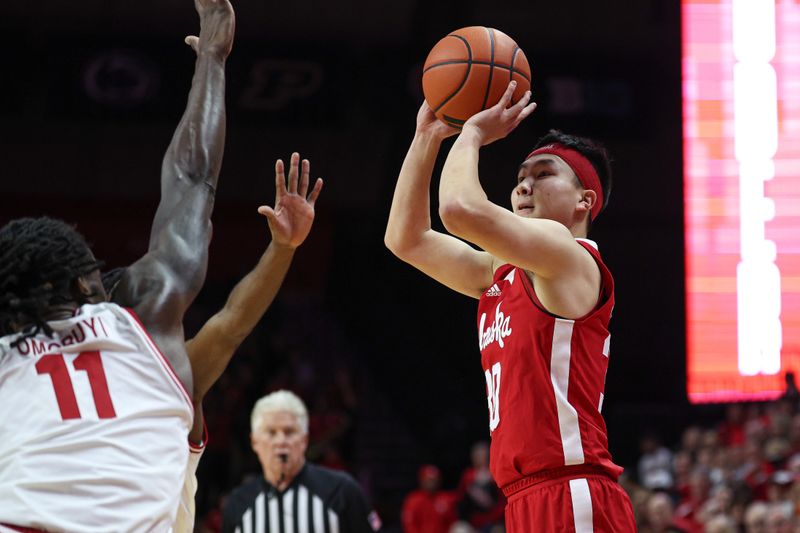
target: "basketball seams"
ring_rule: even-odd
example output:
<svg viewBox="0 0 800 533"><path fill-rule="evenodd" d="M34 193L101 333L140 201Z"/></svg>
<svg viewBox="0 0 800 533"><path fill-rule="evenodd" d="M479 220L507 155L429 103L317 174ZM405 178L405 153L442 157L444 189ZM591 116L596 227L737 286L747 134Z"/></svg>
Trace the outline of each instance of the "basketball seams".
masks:
<svg viewBox="0 0 800 533"><path fill-rule="evenodd" d="M455 34L451 34L447 37L454 37L462 41L466 47L468 54L468 60L466 61L467 67L465 74L458 87L438 105L432 110L435 114L462 89L468 79L472 64L472 51L467 39Z"/></svg>
<svg viewBox="0 0 800 533"><path fill-rule="evenodd" d="M520 50L520 46L516 46L512 54L511 64L509 71L509 82L513 80L513 75L515 72L521 75L530 82L530 80L522 73L514 69L514 65L517 55Z"/></svg>
<svg viewBox="0 0 800 533"><path fill-rule="evenodd" d="M496 93L496 83L502 83L506 75L498 71L495 82L494 68L502 69L508 72L508 80L516 80L515 73L522 79L521 83L531 82L531 76L527 69L527 61L520 47L506 35L498 30L483 26L474 26L452 32L439 41L426 60L422 70L423 90L434 114L443 122L460 129L468 116L485 109L489 103L489 97ZM464 48L452 41L448 37L456 38L463 43ZM521 54L522 59L516 64Z"/></svg>
<svg viewBox="0 0 800 533"><path fill-rule="evenodd" d="M431 65L424 69L423 74L435 68L443 66L460 64L479 65L490 65L491 63L486 61L466 60L449 60ZM513 66L497 63L493 63L494 68L504 69L509 71L509 75L513 74L517 74L530 82L530 77L523 72L524 71L516 70Z"/></svg>
<svg viewBox="0 0 800 533"><path fill-rule="evenodd" d="M488 34L490 45L490 56L489 73L484 99L480 110L485 110L492 83L494 69L495 47L494 31L490 28L485 28ZM513 60L512 65L513 67Z"/></svg>

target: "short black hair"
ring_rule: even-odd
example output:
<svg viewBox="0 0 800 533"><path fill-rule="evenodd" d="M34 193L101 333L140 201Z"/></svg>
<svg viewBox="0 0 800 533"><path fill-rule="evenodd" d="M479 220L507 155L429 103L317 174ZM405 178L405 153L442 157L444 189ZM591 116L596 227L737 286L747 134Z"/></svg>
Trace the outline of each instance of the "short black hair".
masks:
<svg viewBox="0 0 800 533"><path fill-rule="evenodd" d="M601 211L606 209L611 195L612 185L611 158L606 148L600 143L592 139L573 135L566 134L556 129L552 129L537 141L534 150L547 145L557 143L577 151L587 158L594 168L598 175L603 193L603 205Z"/></svg>
<svg viewBox="0 0 800 533"><path fill-rule="evenodd" d="M15 332L17 328L24 327L24 334L18 341L36 334L40 331L53 335L44 317L51 306L72 301L72 284L79 277L88 274L101 267L102 263L94 259L89 245L81 234L72 226L63 221L47 217L14 219L0 229L0 335L8 335Z"/></svg>

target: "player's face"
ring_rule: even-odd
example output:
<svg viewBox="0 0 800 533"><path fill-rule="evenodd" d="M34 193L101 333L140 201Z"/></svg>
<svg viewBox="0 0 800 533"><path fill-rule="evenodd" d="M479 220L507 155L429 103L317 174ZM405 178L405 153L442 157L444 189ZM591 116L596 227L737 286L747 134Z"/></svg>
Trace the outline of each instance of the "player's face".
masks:
<svg viewBox="0 0 800 533"><path fill-rule="evenodd" d="M517 215L528 218L544 218L558 221L570 228L574 217L576 207L581 200L583 190L573 171L560 157L550 154L539 154L525 161L519 168L516 187L512 190L511 197L512 211Z"/></svg>
<svg viewBox="0 0 800 533"><path fill-rule="evenodd" d="M258 431L251 434L251 441L253 449L257 455L263 467L268 470L280 470L283 466L282 455L287 458L285 465L288 471L292 471L303 462L308 442L308 435L302 429L296 416L292 413L285 411L264 412Z"/></svg>

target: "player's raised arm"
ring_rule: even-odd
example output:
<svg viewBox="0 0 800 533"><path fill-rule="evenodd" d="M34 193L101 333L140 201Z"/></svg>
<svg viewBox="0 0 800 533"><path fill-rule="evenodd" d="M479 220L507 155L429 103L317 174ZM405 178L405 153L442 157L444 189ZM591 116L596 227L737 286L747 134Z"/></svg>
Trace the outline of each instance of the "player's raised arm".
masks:
<svg viewBox="0 0 800 533"><path fill-rule="evenodd" d="M432 229L430 213L430 184L433 170L442 140L458 131L437 120L427 104L423 103L418 113L416 131L400 172L395 190L384 240L387 247L399 258L445 285L463 294L477 298L492 283L492 256L474 249L460 240Z"/></svg>
<svg viewBox="0 0 800 533"><path fill-rule="evenodd" d="M166 154L162 170L162 196L154 221L148 253L127 270L114 294L116 303L133 307L161 350L170 360L185 385L191 384L191 374L185 357L182 324L183 315L201 287L205 277L208 246L211 233L210 219L224 146L225 124L225 61L231 49L234 30L234 13L228 0L195 0L195 6L200 17L200 32L198 37L188 37L187 41L197 53L194 75L186 109Z"/></svg>
<svg viewBox="0 0 800 533"><path fill-rule="evenodd" d="M479 151L481 147L504 137L535 109L535 104L529 104L530 92L514 105L509 105L516 82L512 82L498 104L470 118L449 153L443 169L439 192L439 213L446 228L452 233L480 247L500 259L545 277L556 276L564 272L564 256L559 251L565 247L583 255L567 227L554 220L521 217L489 200L480 184L478 171Z"/></svg>
<svg viewBox="0 0 800 533"><path fill-rule="evenodd" d="M223 308L208 320L194 338L186 342L187 350L193 374L195 417L190 439L198 443L202 437L203 420L202 413L202 399L224 370L239 345L250 333L273 301L284 279L292 260L296 248L304 242L310 231L315 217L315 203L324 183L318 178L309 193L309 160L300 160L299 154L294 153L291 157L288 179L288 189L283 160L277 160L275 167L276 197L274 207L260 206L258 212L267 218L272 240L256 266L235 286Z"/></svg>
<svg viewBox="0 0 800 533"><path fill-rule="evenodd" d="M173 135L162 162L161 199L152 227L151 239L160 231L166 218L181 199L187 189L204 180L214 189L221 166L225 140L225 62L231 50L235 24L235 19L229 0L195 0L195 6L202 22L199 36L186 36L185 41L197 54L194 77L186 108L180 122Z"/></svg>
<svg viewBox="0 0 800 533"><path fill-rule="evenodd" d="M440 216L448 231L484 249L497 258L534 274L537 294L550 311L564 317L575 318L587 313L597 300L600 274L594 259L575 239L587 235L589 214L598 200L596 191L582 187L571 168L560 158L540 156L524 162L519 169L518 183L512 192L512 211L490 202L481 186L478 174L478 155L481 147L504 137L535 109L535 104L529 102L529 92L516 104L510 105L515 82L511 83L498 104L473 116L468 120L450 152L444 166L440 186Z"/></svg>

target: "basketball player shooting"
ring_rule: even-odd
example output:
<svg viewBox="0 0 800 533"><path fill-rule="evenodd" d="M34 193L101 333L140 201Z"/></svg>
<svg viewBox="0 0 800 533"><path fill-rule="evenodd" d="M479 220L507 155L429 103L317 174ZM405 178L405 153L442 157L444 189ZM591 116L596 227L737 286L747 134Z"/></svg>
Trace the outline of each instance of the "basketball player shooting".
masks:
<svg viewBox="0 0 800 533"><path fill-rule="evenodd" d="M478 170L479 148L509 135L535 108L528 91L516 104L511 104L516 82L511 82L499 103L468 118L460 132L437 120L425 102L418 113L416 131L398 178L384 241L393 254L445 285L478 301L479 348L487 386L491 439L490 466L494 478L507 497L506 524L508 532L547 531L573 530L579 533L595 531L635 532L631 503L616 481L622 470L611 461L601 410L610 339L608 327L614 300L612 276L604 264L595 243L587 239L588 230L607 203L610 190L610 167L606 150L593 141L551 130L519 166L511 195L511 211L489 201L481 185ZM439 190L439 215L449 235L431 229L429 190L432 173L442 139L459 133L443 166Z"/></svg>
<svg viewBox="0 0 800 533"><path fill-rule="evenodd" d="M228 0L196 0L195 5L200 18L200 35L186 40L198 54L187 107L164 158L161 177L161 200L154 219L148 252L125 271L110 302L102 285L97 261L83 237L66 223L48 218L24 218L11 221L0 230L0 402L3 407L0 428L0 531L167 531L173 524L188 457L186 437L192 423L192 374L184 343L182 317L204 282L211 229L210 217L223 153L225 128L224 69L234 35L234 13Z"/></svg>

